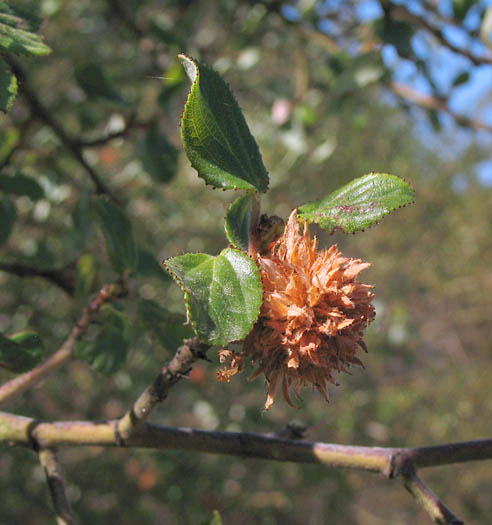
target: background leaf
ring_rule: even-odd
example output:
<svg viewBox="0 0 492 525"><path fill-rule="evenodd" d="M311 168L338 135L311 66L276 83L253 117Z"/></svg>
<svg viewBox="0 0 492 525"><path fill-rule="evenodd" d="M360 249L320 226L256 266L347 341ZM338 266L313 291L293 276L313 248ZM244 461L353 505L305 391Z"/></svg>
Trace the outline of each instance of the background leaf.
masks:
<svg viewBox="0 0 492 525"><path fill-rule="evenodd" d="M0 111L6 112L10 109L14 102L18 91L18 87L17 80L14 74L11 72L9 67L0 56Z"/></svg>
<svg viewBox="0 0 492 525"><path fill-rule="evenodd" d="M11 176L0 174L0 191L18 196L27 195L31 200L36 201L44 197L44 190L34 178L18 173L13 176Z"/></svg>
<svg viewBox="0 0 492 525"><path fill-rule="evenodd" d="M121 96L99 64L91 63L87 63L77 67L75 71L75 77L79 85L86 94L89 99L102 99L115 104L122 105L126 105L127 103Z"/></svg>
<svg viewBox="0 0 492 525"><path fill-rule="evenodd" d="M193 331L190 324L186 324L186 319L184 315L170 312L162 307L155 301L145 299L140 301L138 308L140 318L146 328L156 337L158 341L169 353L173 353L183 342L183 339L193 337Z"/></svg>
<svg viewBox="0 0 492 525"><path fill-rule="evenodd" d="M145 137L142 147L141 159L145 171L157 182L165 183L170 181L175 175L177 170L178 150L172 145L164 134L160 130L158 124L154 124L148 131Z"/></svg>
<svg viewBox="0 0 492 525"><path fill-rule="evenodd" d="M253 194L247 194L235 200L231 205L227 213L225 221L225 230L227 238L235 247L247 252L248 250L249 240L253 215Z"/></svg>
<svg viewBox="0 0 492 525"><path fill-rule="evenodd" d="M138 245L138 264L136 272L139 276L148 277L157 277L165 281L170 281L170 277L168 273L163 269L162 265L158 262L153 253L146 249Z"/></svg>
<svg viewBox="0 0 492 525"><path fill-rule="evenodd" d="M30 331L25 331L6 337L0 333L0 366L9 370L15 373L21 373L31 369L40 363L45 357L45 349L42 341L38 334Z"/></svg>
<svg viewBox="0 0 492 525"><path fill-rule="evenodd" d="M269 179L258 148L232 92L220 75L208 66L182 54L180 59L192 83L192 87L185 105L181 126L182 139L186 153L193 167L198 171L198 175L204 179L206 183L218 188L254 190L262 192L267 190Z"/></svg>
<svg viewBox="0 0 492 525"><path fill-rule="evenodd" d="M184 291L188 316L197 335L206 343L219 345L224 345L232 341L242 340L251 330L258 317L262 301L262 284L257 266L247 255L237 250L228 248L215 257L207 254L187 254L169 259L164 264Z"/></svg>
<svg viewBox="0 0 492 525"><path fill-rule="evenodd" d="M347 233L353 233L364 229L376 223L393 210L414 202L414 192L410 185L403 180L393 175L377 173L372 173L356 179L321 200L306 204L299 208L299 218L319 224L321 228L331 232L338 228Z"/></svg>
<svg viewBox="0 0 492 525"><path fill-rule="evenodd" d="M0 52L8 52L27 55L38 56L49 54L52 50L44 44L40 36L34 33L38 30L41 20L32 11L6 2L0 2Z"/></svg>
<svg viewBox="0 0 492 525"><path fill-rule="evenodd" d="M94 210L96 219L105 237L107 251L111 263L116 272L121 273L126 270L136 270L138 263L138 252L134 237L131 223L121 208L105 197L101 196L96 198L92 201L92 209Z"/></svg>
<svg viewBox="0 0 492 525"><path fill-rule="evenodd" d="M6 242L12 232L15 223L16 217L16 208L14 204L11 200L5 198L0 201L0 246Z"/></svg>

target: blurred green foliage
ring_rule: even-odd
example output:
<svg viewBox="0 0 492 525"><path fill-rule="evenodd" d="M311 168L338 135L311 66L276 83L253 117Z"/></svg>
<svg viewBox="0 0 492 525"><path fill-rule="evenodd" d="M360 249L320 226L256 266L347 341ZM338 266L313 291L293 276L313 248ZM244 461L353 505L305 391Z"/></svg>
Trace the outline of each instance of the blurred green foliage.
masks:
<svg viewBox="0 0 492 525"><path fill-rule="evenodd" d="M157 261L189 251L218 254L227 244L222 221L235 196L209 189L197 176L181 151L178 123L189 88L174 55L182 51L210 63L225 76L235 92L270 173L270 190L262 199L263 211L286 218L293 207L315 200L362 174L380 170L405 178L416 190L416 204L363 234L330 236L313 226L322 246L335 241L346 254L373 263L364 280L375 284L377 316L368 333L366 367L340 379L341 386L332 389L330 405L307 390L300 411L278 401L268 414L263 412L264 391L260 378L248 384L246 373L227 384L215 382L216 357L210 352L214 364L196 364L188 382L179 384L151 420L168 425L231 430L276 431L295 418L309 427L308 439L361 445L414 446L489 437L492 406L489 375L492 298L492 191L477 180L475 167L490 155L472 136L437 135L384 95L378 82L388 75L377 51L356 58L349 52L332 53L262 3L242 2L80 0L45 0L39 3L44 22L39 31L54 52L36 59L18 59L35 94L82 152L85 160L115 194L139 244L138 258L132 251L125 266L134 269L131 298L117 304L114 312L102 312L86 338L92 347L122 329L125 334L126 365L116 359L105 368L122 367L107 379L82 361L73 362L5 408L42 419L100 419L120 416L174 352L181 329L167 335L162 327L149 331L140 312L164 309L170 319L183 321L184 307L181 290L156 267ZM84 449L62 451L69 497L81 523L201 523L218 509L224 523L260 524L417 523L428 519L400 486L365 473L325 470L318 467L168 451ZM21 93L7 116L0 116L1 202L0 269L12 264L44 269L62 269L78 283L74 298L49 279L0 272L0 332L8 335L29 330L38 333L49 353L63 343L91 293L117 276L106 255L104 236L92 224L93 185L87 170ZM33 452L5 449L0 456L0 522L48 524L53 520L44 475ZM466 523L485 523L492 512L489 466L477 462L424 471L424 478ZM80 71L91 60L112 88L96 94L80 83ZM169 159L159 176L156 132L167 138L162 157ZM21 175L32 180L22 195L7 184ZM107 335L103 326L111 315L115 328ZM301 13L308 20L319 15L314 7ZM1 381L12 375L0 369Z"/></svg>

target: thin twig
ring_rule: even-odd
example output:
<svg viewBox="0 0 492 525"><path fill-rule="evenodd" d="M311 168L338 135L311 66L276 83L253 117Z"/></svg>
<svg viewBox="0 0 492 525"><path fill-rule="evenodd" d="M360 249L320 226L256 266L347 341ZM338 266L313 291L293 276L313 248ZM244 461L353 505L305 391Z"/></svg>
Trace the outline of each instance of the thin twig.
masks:
<svg viewBox="0 0 492 525"><path fill-rule="evenodd" d="M465 523L455 516L424 482L418 475L413 465L409 465L403 474L404 482L405 487L423 507L435 523L441 525L462 525Z"/></svg>
<svg viewBox="0 0 492 525"><path fill-rule="evenodd" d="M164 366L151 385L146 388L133 405L118 422L116 428L118 437L124 442L139 428L157 404L163 401L167 398L170 388L176 384L184 376L190 371L193 363L199 358L205 358L208 350L210 346L200 342L196 336L194 339L185 340L183 345L179 347L176 353L168 365Z"/></svg>
<svg viewBox="0 0 492 525"><path fill-rule="evenodd" d="M116 202L119 202L112 192L103 182L100 176L90 164L85 160L80 147L76 140L70 137L61 124L57 121L49 110L44 105L38 97L36 92L30 85L26 74L23 68L11 55L3 57L8 63L19 82L20 91L24 96L31 110L33 116L40 120L52 130L66 148L84 169L92 180L96 188L97 193L106 194Z"/></svg>
<svg viewBox="0 0 492 525"><path fill-rule="evenodd" d="M21 277L42 277L55 284L71 296L75 293L75 263L73 262L62 268L56 269L42 269L21 263L0 263L0 270Z"/></svg>
<svg viewBox="0 0 492 525"><path fill-rule="evenodd" d="M65 484L61 467L55 451L51 449L40 449L39 454L40 462L44 469L53 504L55 511L58 525L73 525L75 521L66 493Z"/></svg>
<svg viewBox="0 0 492 525"><path fill-rule="evenodd" d="M122 280L115 283L104 286L93 300L85 307L79 320L75 325L68 337L58 350L42 363L29 371L24 373L5 383L0 388L0 404L18 395L30 387L36 384L71 359L73 356L75 342L85 334L94 315L106 303L112 301L121 296L127 293L126 283Z"/></svg>

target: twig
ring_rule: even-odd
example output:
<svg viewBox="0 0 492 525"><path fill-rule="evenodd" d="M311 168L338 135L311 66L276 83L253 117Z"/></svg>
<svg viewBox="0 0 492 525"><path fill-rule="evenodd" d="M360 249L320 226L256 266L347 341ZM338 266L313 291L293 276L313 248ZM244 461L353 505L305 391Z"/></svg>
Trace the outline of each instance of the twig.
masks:
<svg viewBox="0 0 492 525"><path fill-rule="evenodd" d="M50 449L40 449L39 454L40 462L44 469L46 475L47 481L57 518L57 525L71 525L75 523L72 511L66 493L64 480L61 466L54 450Z"/></svg>
<svg viewBox="0 0 492 525"><path fill-rule="evenodd" d="M193 364L197 358L205 358L208 350L210 346L200 342L196 336L194 339L185 340L183 345L179 347L176 353L168 365L164 366L151 385L147 387L132 406L117 423L116 431L119 439L125 442L142 424L156 405L167 398L170 388L175 385L178 381L190 371Z"/></svg>
<svg viewBox="0 0 492 525"><path fill-rule="evenodd" d="M126 283L122 280L115 283L104 286L97 295L85 308L79 320L73 328L70 334L61 347L46 360L31 370L22 374L3 384L0 388L0 404L23 392L28 388L36 384L52 372L70 360L73 356L75 342L85 334L94 315L106 303L112 301L121 296L127 293Z"/></svg>
<svg viewBox="0 0 492 525"><path fill-rule="evenodd" d="M43 104L29 83L26 73L19 63L11 56L6 55L4 58L8 63L19 82L21 92L29 104L32 114L51 128L55 134L66 148L81 165L92 180L98 193L107 195L117 202L119 201L113 194L111 190L103 183L99 175L83 156L82 151L76 140L70 137L60 123L56 120L48 109Z"/></svg>
<svg viewBox="0 0 492 525"><path fill-rule="evenodd" d="M434 522L440 525L462 525L465 523L455 516L433 492L418 475L413 465L409 465L403 474L405 487L424 508Z"/></svg>
<svg viewBox="0 0 492 525"><path fill-rule="evenodd" d="M456 122L460 125L478 130L485 130L492 133L492 126L480 120L472 119L456 113L450 109L448 105L442 100L431 95L425 95L404 84L396 82L392 82L389 86L392 91L397 95L425 109L433 109L445 112L452 116Z"/></svg>
<svg viewBox="0 0 492 525"><path fill-rule="evenodd" d="M434 36L439 43L457 54L459 54L471 61L475 65L492 64L492 56L476 56L468 50L456 46L447 40L440 28L433 25L424 18L409 11L404 5L400 4L396 5L388 1L390 8L391 15L394 19L408 22L427 31Z"/></svg>
<svg viewBox="0 0 492 525"><path fill-rule="evenodd" d="M75 277L74 270L75 264L72 262L62 268L56 269L42 269L21 263L0 263L0 270L21 277L42 277L55 284L71 296L75 293Z"/></svg>

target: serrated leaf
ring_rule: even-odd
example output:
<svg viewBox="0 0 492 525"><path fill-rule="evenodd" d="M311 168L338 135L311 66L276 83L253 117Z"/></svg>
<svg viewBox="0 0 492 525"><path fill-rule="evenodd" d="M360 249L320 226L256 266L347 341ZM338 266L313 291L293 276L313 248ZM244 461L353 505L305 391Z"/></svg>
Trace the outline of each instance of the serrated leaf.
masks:
<svg viewBox="0 0 492 525"><path fill-rule="evenodd" d="M18 173L12 176L0 174L0 191L18 196L27 195L31 200L36 201L44 197L44 190L34 178Z"/></svg>
<svg viewBox="0 0 492 525"><path fill-rule="evenodd" d="M35 33L39 27L40 19L26 9L6 2L0 2L0 52L8 52L26 55L39 56L49 54L51 50L42 40L40 36Z"/></svg>
<svg viewBox="0 0 492 525"><path fill-rule="evenodd" d="M177 170L178 150L172 145L164 134L160 131L159 126L156 124L150 128L145 137L141 150L141 156L142 164L145 170L155 181L163 183L169 182L174 176Z"/></svg>
<svg viewBox="0 0 492 525"><path fill-rule="evenodd" d="M17 79L8 66L0 57L0 111L7 112L12 106L17 95L18 89Z"/></svg>
<svg viewBox="0 0 492 525"><path fill-rule="evenodd" d="M202 341L209 344L224 345L232 341L242 340L251 330L258 317L262 301L262 284L257 266L247 255L237 250L229 248L224 250L217 256L202 254L187 254L169 259L165 262L165 266L184 291L188 317L196 333Z"/></svg>
<svg viewBox="0 0 492 525"><path fill-rule="evenodd" d="M126 361L129 343L128 327L128 323L125 315L114 308L110 305L105 305L102 310L105 320L104 325L94 341L90 342L86 341L77 342L75 349L75 357L86 361L90 366L106 376L110 376L117 372Z"/></svg>
<svg viewBox="0 0 492 525"><path fill-rule="evenodd" d="M161 264L160 264L152 253L139 245L138 250L138 266L136 272L137 275L147 277L157 277L167 281L171 279L168 273L164 271Z"/></svg>
<svg viewBox="0 0 492 525"><path fill-rule="evenodd" d="M5 198L0 201L0 246L4 244L9 238L14 226L16 218L16 208L14 204L11 200Z"/></svg>
<svg viewBox="0 0 492 525"><path fill-rule="evenodd" d="M379 221L393 210L414 202L414 192L410 185L403 180L393 175L377 173L372 173L356 179L321 200L303 205L299 209L299 218L309 222L317 223L322 228L330 232L338 228L347 233L352 233L363 230Z"/></svg>
<svg viewBox="0 0 492 525"><path fill-rule="evenodd" d="M269 179L258 148L232 92L220 75L208 66L182 54L178 56L192 84L191 90L185 106L181 124L181 133L185 151L193 167L197 170L198 174L206 183L218 188L233 189L256 190L262 192L267 190Z"/></svg>
<svg viewBox="0 0 492 525"><path fill-rule="evenodd" d="M175 352L178 347L182 344L184 339L192 337L193 331L190 324L186 324L186 319L184 315L172 313L160 306L157 302L150 300L141 300L138 307L139 315L144 325L150 332L154 334L161 345L170 353Z"/></svg>
<svg viewBox="0 0 492 525"><path fill-rule="evenodd" d="M94 199L91 204L97 221L103 233L106 243L107 252L111 263L115 271L121 273L127 270L135 270L138 266L138 252L134 237L131 223L121 208L104 196L101 196Z"/></svg>
<svg viewBox="0 0 492 525"><path fill-rule="evenodd" d="M225 220L225 229L226 235L230 243L236 247L246 252L248 251L249 241L254 211L253 210L254 198L253 194L247 194L235 200L231 205L227 213Z"/></svg>
<svg viewBox="0 0 492 525"><path fill-rule="evenodd" d="M0 333L0 366L7 369L12 372L17 373L21 373L29 370L38 365L44 358L46 353L44 345L38 334L30 331L26 331L6 337Z"/></svg>
<svg viewBox="0 0 492 525"><path fill-rule="evenodd" d="M112 83L100 65L93 63L86 63L88 64L79 65L75 70L75 77L77 82L86 94L89 99L102 99L118 105L126 105L127 103L121 96Z"/></svg>

